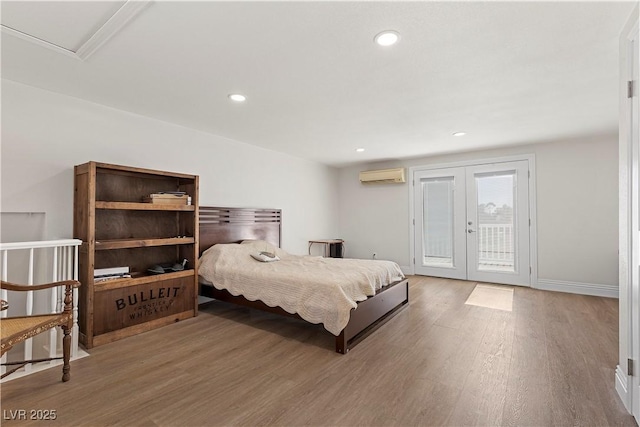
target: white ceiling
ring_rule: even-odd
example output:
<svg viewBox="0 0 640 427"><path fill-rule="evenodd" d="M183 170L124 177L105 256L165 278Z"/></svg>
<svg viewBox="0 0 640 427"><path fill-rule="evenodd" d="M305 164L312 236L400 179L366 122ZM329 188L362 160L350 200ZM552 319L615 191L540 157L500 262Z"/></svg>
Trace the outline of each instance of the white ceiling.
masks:
<svg viewBox="0 0 640 427"><path fill-rule="evenodd" d="M200 130L239 141L338 166L364 161L400 158L618 132L618 35L636 2L257 2L155 2L141 12L86 60L56 54L42 46L2 33L2 77L23 83ZM47 2L51 12L30 14L35 2L2 2L2 25L20 25L44 38L61 37L60 20L72 2ZM69 31L96 30L89 18L114 12L104 2L83 4L83 13L64 21ZM372 43L374 35L388 28L401 33L400 43L385 49ZM240 92L248 97L244 104L231 103L226 95ZM465 137L452 137L457 130L468 132ZM367 150L361 154L354 151L360 146Z"/></svg>

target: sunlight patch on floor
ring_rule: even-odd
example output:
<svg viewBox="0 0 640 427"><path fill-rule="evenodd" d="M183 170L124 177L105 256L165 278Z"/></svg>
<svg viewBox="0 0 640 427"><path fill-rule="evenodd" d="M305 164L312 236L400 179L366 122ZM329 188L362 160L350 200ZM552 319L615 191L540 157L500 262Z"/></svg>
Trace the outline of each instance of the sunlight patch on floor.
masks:
<svg viewBox="0 0 640 427"><path fill-rule="evenodd" d="M465 303L466 304L507 311L512 311L513 299L513 288L505 286L493 285L477 284Z"/></svg>

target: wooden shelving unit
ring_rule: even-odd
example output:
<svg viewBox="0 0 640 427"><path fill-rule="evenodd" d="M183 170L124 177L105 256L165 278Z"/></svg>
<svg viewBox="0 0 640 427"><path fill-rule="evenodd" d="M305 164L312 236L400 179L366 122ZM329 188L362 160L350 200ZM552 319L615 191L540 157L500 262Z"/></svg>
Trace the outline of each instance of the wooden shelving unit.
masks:
<svg viewBox="0 0 640 427"><path fill-rule="evenodd" d="M84 240L80 250L79 277L81 282L79 312L80 341L88 348L116 340L197 315L198 209L198 176L93 162L75 166L74 225L74 237ZM142 198L152 193L184 190L191 198L191 205L152 204L142 202ZM94 269L128 266L133 277L94 282ZM180 262L187 259L186 270L149 275L148 269L155 265L171 265Z"/></svg>

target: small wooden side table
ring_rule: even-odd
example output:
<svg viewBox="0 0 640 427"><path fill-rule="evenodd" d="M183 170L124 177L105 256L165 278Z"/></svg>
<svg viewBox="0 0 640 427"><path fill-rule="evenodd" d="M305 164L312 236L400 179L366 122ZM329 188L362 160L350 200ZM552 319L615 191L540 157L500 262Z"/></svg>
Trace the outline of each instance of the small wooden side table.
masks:
<svg viewBox="0 0 640 427"><path fill-rule="evenodd" d="M313 244L320 244L324 245L323 250L324 257L331 257L331 245L343 245L344 240L340 239L322 239L320 240L313 240L309 241L309 245L308 250L310 256ZM339 252L342 254L342 251Z"/></svg>

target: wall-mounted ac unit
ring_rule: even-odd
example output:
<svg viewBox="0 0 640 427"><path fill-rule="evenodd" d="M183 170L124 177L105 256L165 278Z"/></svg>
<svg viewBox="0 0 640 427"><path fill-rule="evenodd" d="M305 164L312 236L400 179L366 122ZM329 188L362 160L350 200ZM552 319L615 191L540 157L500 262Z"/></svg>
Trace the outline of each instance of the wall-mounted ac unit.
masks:
<svg viewBox="0 0 640 427"><path fill-rule="evenodd" d="M360 182L364 184L381 183L406 183L405 168L395 168L393 169L373 170L360 172L359 177Z"/></svg>

